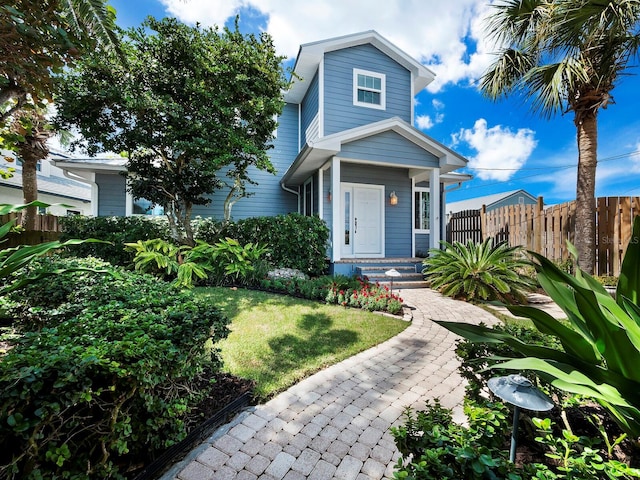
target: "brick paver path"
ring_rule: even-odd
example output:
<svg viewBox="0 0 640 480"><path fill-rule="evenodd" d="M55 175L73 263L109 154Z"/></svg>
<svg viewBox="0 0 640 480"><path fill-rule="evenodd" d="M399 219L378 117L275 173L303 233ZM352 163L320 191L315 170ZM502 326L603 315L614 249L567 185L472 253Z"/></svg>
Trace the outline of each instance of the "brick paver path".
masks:
<svg viewBox="0 0 640 480"><path fill-rule="evenodd" d="M453 408L457 419L463 420L460 406L464 392L463 380L457 373L458 364L454 352L456 336L434 323L431 319L493 324L496 318L478 307L448 299L427 288L401 291L406 304L414 308L412 324L396 337L309 377L268 402L240 414L230 423L220 428L207 440L164 475L163 480L286 479L371 479L390 478L399 455L388 429L393 425L399 425L404 407L423 408L426 400L438 397L444 406Z"/></svg>

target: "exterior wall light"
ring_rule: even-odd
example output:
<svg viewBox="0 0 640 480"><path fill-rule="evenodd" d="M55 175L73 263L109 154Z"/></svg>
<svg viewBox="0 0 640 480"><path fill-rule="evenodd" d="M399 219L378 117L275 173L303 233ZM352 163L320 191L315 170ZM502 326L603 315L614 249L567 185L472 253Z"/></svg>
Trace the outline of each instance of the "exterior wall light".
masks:
<svg viewBox="0 0 640 480"><path fill-rule="evenodd" d="M488 380L488 388L497 396L508 403L514 405L513 427L511 437L510 454L509 458L511 462L515 462L515 454L517 442L517 433L520 409L521 408L534 411L548 411L554 407L553 402L543 393L539 390L524 376L518 374L515 374L503 377L495 377Z"/></svg>
<svg viewBox="0 0 640 480"><path fill-rule="evenodd" d="M396 191L392 191L389 196L390 200L390 205L394 206L398 204L398 198L395 192Z"/></svg>
<svg viewBox="0 0 640 480"><path fill-rule="evenodd" d="M330 188L328 191L327 198L327 200L330 204L332 200L332 193Z"/></svg>

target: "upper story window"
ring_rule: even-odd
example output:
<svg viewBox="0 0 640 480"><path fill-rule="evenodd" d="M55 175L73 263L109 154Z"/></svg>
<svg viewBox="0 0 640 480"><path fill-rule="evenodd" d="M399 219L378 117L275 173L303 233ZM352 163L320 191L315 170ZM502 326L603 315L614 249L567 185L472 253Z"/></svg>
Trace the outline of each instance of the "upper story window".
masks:
<svg viewBox="0 0 640 480"><path fill-rule="evenodd" d="M371 108L382 109L386 109L386 84L386 78L384 74L377 73L358 69L354 69L354 88L353 101L354 105Z"/></svg>

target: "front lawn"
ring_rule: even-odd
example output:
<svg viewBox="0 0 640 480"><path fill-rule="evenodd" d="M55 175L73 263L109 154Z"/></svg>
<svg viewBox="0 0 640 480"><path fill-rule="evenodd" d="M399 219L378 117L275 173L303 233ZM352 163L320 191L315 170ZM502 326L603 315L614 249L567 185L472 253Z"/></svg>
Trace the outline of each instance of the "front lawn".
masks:
<svg viewBox="0 0 640 480"><path fill-rule="evenodd" d="M230 335L218 344L224 361L224 368L233 375L254 380L256 384L255 395L260 400L265 400L311 374L389 339L405 329L409 324L403 320L369 312L252 290L221 288L196 288L197 293L225 312L231 320Z"/></svg>

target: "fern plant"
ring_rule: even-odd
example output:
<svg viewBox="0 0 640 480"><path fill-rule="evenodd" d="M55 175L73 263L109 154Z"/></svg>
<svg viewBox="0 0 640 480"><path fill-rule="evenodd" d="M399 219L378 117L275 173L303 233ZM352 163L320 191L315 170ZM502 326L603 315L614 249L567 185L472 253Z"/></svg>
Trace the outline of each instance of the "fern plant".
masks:
<svg viewBox="0 0 640 480"><path fill-rule="evenodd" d="M496 300L508 303L521 303L525 301L525 292L535 288L535 280L520 273L532 264L524 257L520 247L510 247L504 243L494 246L490 238L478 244L470 241L465 244L458 242L451 243L443 242L444 250L430 249L430 256L423 261L425 278L431 283L432 288L439 290L443 295L473 301L491 301Z"/></svg>
<svg viewBox="0 0 640 480"><path fill-rule="evenodd" d="M202 280L207 278L209 273L214 270L211 264L213 257L212 247L204 242L200 242L194 247L184 245L178 246L161 239L143 240L133 243L126 243L126 249L135 253L134 264L136 270L155 274L162 273L170 277L176 276L174 283L179 287L189 288L193 287L194 281L198 279Z"/></svg>

